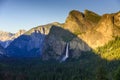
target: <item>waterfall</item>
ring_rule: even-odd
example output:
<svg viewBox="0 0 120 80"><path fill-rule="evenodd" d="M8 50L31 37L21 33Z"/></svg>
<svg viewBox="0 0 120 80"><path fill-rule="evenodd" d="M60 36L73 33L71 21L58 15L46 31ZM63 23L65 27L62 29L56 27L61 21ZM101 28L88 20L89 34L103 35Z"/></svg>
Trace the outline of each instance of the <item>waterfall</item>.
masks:
<svg viewBox="0 0 120 80"><path fill-rule="evenodd" d="M62 61L65 61L69 56L69 43L66 44L65 55L62 59Z"/></svg>

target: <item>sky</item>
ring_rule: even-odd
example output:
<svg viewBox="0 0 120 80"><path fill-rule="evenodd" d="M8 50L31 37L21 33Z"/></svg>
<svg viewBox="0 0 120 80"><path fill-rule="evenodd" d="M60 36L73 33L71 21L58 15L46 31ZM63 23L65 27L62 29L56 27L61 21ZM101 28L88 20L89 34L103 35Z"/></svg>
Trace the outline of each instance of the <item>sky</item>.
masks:
<svg viewBox="0 0 120 80"><path fill-rule="evenodd" d="M19 29L23 29L28 30L32 28L37 26L46 24L54 22L58 22L63 23L65 22L66 18L71 10L78 10L82 12L86 9L93 11L101 15L105 13L114 13L120 11L120 0L0 0L0 30L16 33Z"/></svg>

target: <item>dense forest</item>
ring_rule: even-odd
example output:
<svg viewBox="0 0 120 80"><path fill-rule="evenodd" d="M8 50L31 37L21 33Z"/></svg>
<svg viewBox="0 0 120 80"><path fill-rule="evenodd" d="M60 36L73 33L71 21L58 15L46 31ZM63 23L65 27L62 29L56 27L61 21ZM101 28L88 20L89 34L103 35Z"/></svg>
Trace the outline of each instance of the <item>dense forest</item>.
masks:
<svg viewBox="0 0 120 80"><path fill-rule="evenodd" d="M120 48L120 38L116 36L115 40L110 41L109 43L102 47L100 47L96 50L95 50L88 52L83 52L83 54L77 59L72 59L70 58L65 61L66 62L54 61L56 60L43 61L39 58L24 58L20 59L10 58L0 58L0 80L120 80L120 63L119 59L120 52L118 51Z"/></svg>

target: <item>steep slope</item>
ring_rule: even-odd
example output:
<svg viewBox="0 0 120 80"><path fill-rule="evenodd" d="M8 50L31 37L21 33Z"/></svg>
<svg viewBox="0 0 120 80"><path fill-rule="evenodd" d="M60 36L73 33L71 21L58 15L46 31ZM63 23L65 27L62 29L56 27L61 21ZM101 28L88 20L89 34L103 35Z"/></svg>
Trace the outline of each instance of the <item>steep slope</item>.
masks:
<svg viewBox="0 0 120 80"><path fill-rule="evenodd" d="M90 47L83 41L82 40L77 38L76 35L75 35L67 30L64 29L60 27L54 26L52 26L52 27L49 34L46 36L45 41L44 48L43 46L42 58L47 60L50 59L55 59L59 60L62 56L67 55L65 53L66 49L65 51L66 47L65 49L67 42L69 45L69 55L70 55L69 57L75 58L79 58L82 52L85 52L90 51Z"/></svg>
<svg viewBox="0 0 120 80"><path fill-rule="evenodd" d="M22 35L14 40L7 48L6 51L7 49L7 54L13 57L39 57L43 46L45 36L46 36L49 32L50 27L54 24L55 25L59 25L59 23L51 23L53 24L49 24L40 26L33 28Z"/></svg>
<svg viewBox="0 0 120 80"><path fill-rule="evenodd" d="M5 48L16 38L23 34L24 32L25 34L25 30L20 30L16 33L12 33L3 31L0 31L0 44Z"/></svg>
<svg viewBox="0 0 120 80"><path fill-rule="evenodd" d="M2 46L0 44L0 57L6 54L6 52Z"/></svg>
<svg viewBox="0 0 120 80"><path fill-rule="evenodd" d="M100 16L97 14L93 12L87 10L86 9L84 13L78 12L80 11L74 11L74 10L70 12L67 18L65 23L64 28L68 30L79 37L81 39L87 43L90 47L94 49L100 46L102 46L106 44L115 37L112 36L120 36L120 27L119 29L120 25L120 16L119 18L120 12L111 14L105 14L101 16Z"/></svg>
<svg viewBox="0 0 120 80"><path fill-rule="evenodd" d="M0 40L3 41L10 40L8 39L14 35L15 34L9 33L11 32L0 31L0 37L1 35Z"/></svg>
<svg viewBox="0 0 120 80"><path fill-rule="evenodd" d="M100 18L100 16L90 11L86 10L85 13L80 12L75 10L74 10L70 12L65 22L64 27L66 29L72 32L73 34L78 35L84 33L92 28L96 25Z"/></svg>
<svg viewBox="0 0 120 80"><path fill-rule="evenodd" d="M99 47L95 50L97 54L98 54L104 59L106 59L110 61L113 60L120 60L120 37L115 37L115 39L109 42L107 42L109 43L101 47Z"/></svg>
<svg viewBox="0 0 120 80"><path fill-rule="evenodd" d="M87 32L85 33L87 34L79 35L80 39L81 38L86 42L88 43L90 47L95 48L100 47L98 46L103 46L104 45L111 40L112 40L113 34L113 19L111 14L106 14L102 16L102 17L96 26L91 30Z"/></svg>
<svg viewBox="0 0 120 80"><path fill-rule="evenodd" d="M85 52L90 50L89 46L84 42L80 39L78 39L75 35L68 31L64 29L63 29L62 25L64 24L56 23L52 23L50 24L44 25L33 28L32 29L28 31L24 34L16 39L8 46L6 50L7 50L8 53L7 54L12 57L40 57L41 54L42 59L46 60L51 59L55 59L60 60L65 54L65 47L68 42L70 46L69 49L71 56L75 58L75 56L78 57L81 55L81 52Z"/></svg>

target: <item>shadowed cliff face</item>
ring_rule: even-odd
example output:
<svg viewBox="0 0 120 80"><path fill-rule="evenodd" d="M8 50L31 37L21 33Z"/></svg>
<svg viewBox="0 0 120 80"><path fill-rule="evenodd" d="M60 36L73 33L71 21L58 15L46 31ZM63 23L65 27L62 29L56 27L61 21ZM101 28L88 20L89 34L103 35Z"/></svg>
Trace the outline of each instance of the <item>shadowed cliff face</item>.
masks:
<svg viewBox="0 0 120 80"><path fill-rule="evenodd" d="M119 27L120 29L120 12L119 12L115 14L114 17L114 22L115 26Z"/></svg>
<svg viewBox="0 0 120 80"><path fill-rule="evenodd" d="M50 24L39 26L31 29L25 33L21 36L16 39L8 46L6 50L7 50L7 54L12 57L40 57L44 41L45 37L49 32L49 28L50 29L52 25L54 24L58 25L59 25L58 23L54 23L52 24Z"/></svg>
<svg viewBox="0 0 120 80"><path fill-rule="evenodd" d="M82 13L78 11L77 11L74 10L70 12L67 18L65 23L64 28L68 30L79 37L81 39L87 43L90 47L94 49L98 47L103 46L109 42L109 41L113 40L115 36L120 36L120 13L118 12L119 13L109 14L105 14L101 16L100 16L97 14L93 12L87 10L86 9L84 13Z"/></svg>
<svg viewBox="0 0 120 80"><path fill-rule="evenodd" d="M0 45L0 58L2 55L6 55L5 49Z"/></svg>
<svg viewBox="0 0 120 80"><path fill-rule="evenodd" d="M56 24L50 24L42 26L37 27L30 30L23 35L13 41L10 45L11 46L8 46L6 50L7 50L8 53L7 54L12 57L39 57L41 56L43 60L53 59L60 60L61 58L65 53L65 46L68 41L69 43L69 50L71 57L75 58L79 58L79 56L80 56L82 52L90 51L91 50L89 46L83 41L81 39L77 38L77 36L73 34L67 30L66 30L62 27L55 23Z"/></svg>
<svg viewBox="0 0 120 80"><path fill-rule="evenodd" d="M44 45L43 49L42 58L46 60L51 59L55 59L59 60L61 57L62 56L65 54L65 49L66 49L65 47L68 42L69 44L69 54L70 54L72 58L79 58L82 52L85 52L90 51L90 47L83 41L81 39L77 38L78 37L67 30L64 29L60 27L54 26L52 26L50 30L50 33L46 36Z"/></svg>
<svg viewBox="0 0 120 80"><path fill-rule="evenodd" d="M43 27L40 27L40 30L36 29L34 29L34 33L32 30L31 34L28 35L26 34L23 35L14 40L6 49L7 50L7 54L11 57L39 57L40 55L43 44L44 38L45 38L44 29Z"/></svg>

